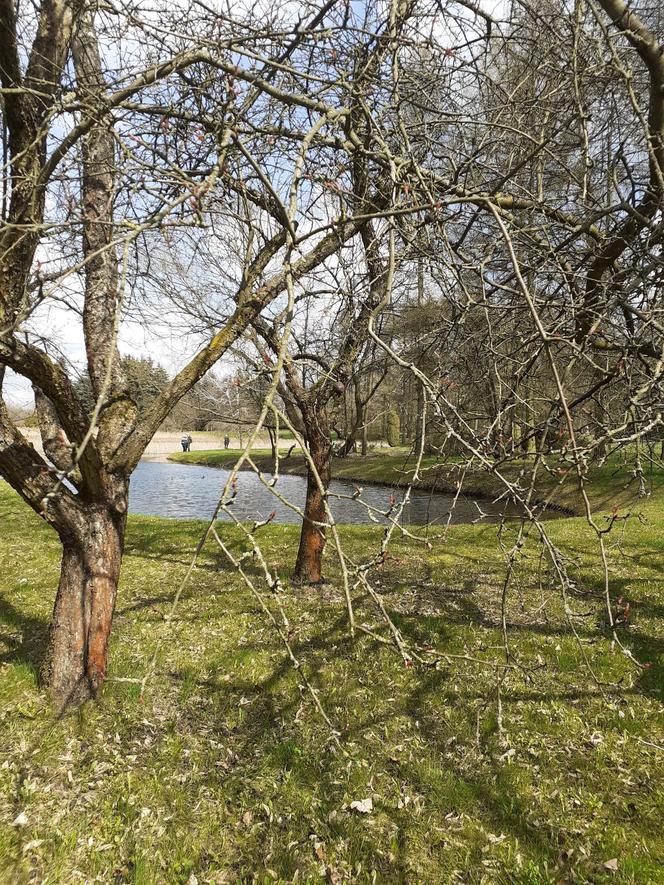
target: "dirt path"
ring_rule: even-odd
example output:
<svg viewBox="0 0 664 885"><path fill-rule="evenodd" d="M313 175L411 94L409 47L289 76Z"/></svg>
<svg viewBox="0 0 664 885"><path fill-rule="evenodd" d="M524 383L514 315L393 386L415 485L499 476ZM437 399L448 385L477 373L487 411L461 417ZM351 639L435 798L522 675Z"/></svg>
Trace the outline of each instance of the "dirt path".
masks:
<svg viewBox="0 0 664 885"><path fill-rule="evenodd" d="M192 450L223 450L223 433L212 431L199 432L195 431L158 431L148 445L143 457L147 460L165 462L169 454L182 451L180 441L182 436L190 434L193 440L192 445ZM40 454L43 454L40 434L37 428L27 427L22 427L21 431ZM236 448L240 443L237 437L231 436L230 441L231 447ZM258 440L257 445L270 446L268 441Z"/></svg>

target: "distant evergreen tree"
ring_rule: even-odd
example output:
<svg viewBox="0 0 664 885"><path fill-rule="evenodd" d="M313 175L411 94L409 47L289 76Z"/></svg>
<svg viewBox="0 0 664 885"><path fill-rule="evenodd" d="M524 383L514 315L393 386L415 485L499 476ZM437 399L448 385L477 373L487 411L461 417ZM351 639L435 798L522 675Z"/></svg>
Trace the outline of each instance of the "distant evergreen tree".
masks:
<svg viewBox="0 0 664 885"><path fill-rule="evenodd" d="M128 382L130 396L136 404L141 413L149 404L168 384L169 378L167 372L150 358L139 358L131 356L123 356L121 360L122 368ZM89 377L82 374L75 383L76 391L88 412L92 412L95 404Z"/></svg>

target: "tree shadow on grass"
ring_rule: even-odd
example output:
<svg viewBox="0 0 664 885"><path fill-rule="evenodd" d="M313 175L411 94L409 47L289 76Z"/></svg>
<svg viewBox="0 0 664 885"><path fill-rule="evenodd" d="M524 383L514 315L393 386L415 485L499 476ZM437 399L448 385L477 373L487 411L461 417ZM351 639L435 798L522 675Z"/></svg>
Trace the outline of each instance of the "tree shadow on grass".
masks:
<svg viewBox="0 0 664 885"><path fill-rule="evenodd" d="M306 695L296 689L292 664L284 653L261 679L234 677L229 684L218 674L203 678L184 668L168 675L175 683L194 682L197 693L214 703L198 709L195 701L183 703L182 722L194 731L202 720L222 737L230 737L236 754L235 771L220 767L205 773L212 783L217 777L220 791L230 776L250 784L261 764L279 773L287 768L301 781L303 793L323 798L327 809L339 811L333 822L323 820L321 834L333 843L337 836L350 839L358 856L362 851L376 863L379 875L390 881L413 881L413 854L422 843L422 823L413 816L412 807L398 809L397 796L376 799L377 812L388 817L396 835L392 841L393 860L377 850L365 822L345 809L343 774L338 755L324 752L325 728L319 730L320 750L302 762L288 748L289 741L298 749L306 746L297 729L299 710ZM387 706L379 683L370 687L378 695L382 706L376 710L357 704L350 708L351 723L342 730L342 743L358 742L373 728L395 729L398 718L418 719L426 760L378 756L371 763L390 767L393 778L411 795L422 794L438 829L445 830L447 815L466 815L497 834L504 833L518 840L537 861L555 867L561 858L560 834L553 827L532 824L533 803L527 789L508 768L492 771L490 757L474 770L448 751L450 731L437 714L441 706L449 705L469 725L475 709L472 701L486 698L486 693L469 685L454 693L447 673L433 670L418 672L417 685L385 689L396 696ZM350 662L351 680L362 674L363 664L386 652L380 643L365 637L359 643L348 636L346 615L339 607L319 603L314 636L291 641L297 657L302 659L309 679L320 690L323 703L333 660ZM442 649L451 640L454 628L468 624L496 631L501 625L468 591L458 591L440 600L440 612L431 617L394 611L393 616L412 641L427 641L433 630ZM22 637L7 635L8 657L38 667L47 631L46 621L23 614L0 596L0 618ZM509 701L570 701L592 697L588 689L559 691L544 686L542 691L509 693ZM170 600L169 595L142 598L134 592L119 614L127 617L144 609L148 611ZM516 623L511 630L554 637L569 634L564 625ZM259 869L264 859L265 831L261 830L242 863ZM252 653L280 650L278 638L262 642L257 636L242 648ZM127 554L163 561L156 553L153 542L128 547ZM444 836L433 832L426 849L434 856L445 851ZM652 645L653 639L630 627L630 641ZM606 632L599 622L583 636L607 639ZM185 594L183 602L195 603L196 589ZM221 571L220 564L208 562L205 572ZM478 848L470 856L473 863L482 863ZM472 744L472 731L466 728L465 742ZM196 620L196 612L186 612L185 620ZM654 652L662 652L661 640L655 640ZM307 717L316 717L309 699ZM241 612L249 610L245 596ZM228 617L224 612L215 612L214 617ZM289 862L284 856L283 876Z"/></svg>
<svg viewBox="0 0 664 885"><path fill-rule="evenodd" d="M440 759L440 782L433 785L427 777L426 762L391 756L384 761L394 779L403 785L404 794L425 796L427 811L444 830L447 817L471 816L492 832L509 834L520 841L540 861L555 866L561 856L558 835L531 824L532 799L504 768L491 780L485 770L474 770L450 758L446 741L450 734L442 727L432 702L445 694L447 674L436 671L423 674L414 688L404 693L380 712L360 712L341 734L342 745L356 745L371 729L392 728L396 719L404 717L419 723L418 728L427 745L426 756ZM361 822L346 807L340 769L344 766L337 754L321 751L310 765L300 751L289 754L288 723L294 722L303 697L294 687L285 691L284 680L291 680L292 665L285 657L260 681L236 679L230 685L214 678L195 681L198 689L219 699L214 709L220 736L233 738L233 746L239 760L236 777L252 782L252 768L267 765L287 771L306 795L307 791L325 799L325 803L335 812L334 821L324 827L330 832L317 831L322 839L343 839L359 842L368 838ZM376 811L389 817L396 837L392 839L392 860L371 848L378 872L393 881L411 881L415 847L422 840L421 823L413 818L413 808L398 808L398 795L376 800ZM324 688L323 667L328 667L331 643L341 659L353 652L355 641L345 636L345 618L340 616L308 640L294 644L295 654L305 662L308 678L319 687ZM242 719L229 729L223 724L228 716L234 716L241 698L245 702ZM371 657L384 651L379 643L367 639L362 654ZM469 698L456 697L454 701L461 711ZM261 855L261 843L257 840L254 849L257 863ZM444 851L444 837L438 847L429 845L427 850ZM229 774L219 773L220 782Z"/></svg>
<svg viewBox="0 0 664 885"><path fill-rule="evenodd" d="M425 614L393 608L394 592L388 589L384 596L390 616L413 646L432 645L443 650L452 628L467 626L478 627L498 634L503 630L499 609L492 611L482 605L482 600L466 589L438 588L433 599L428 600L434 607L434 612ZM651 632L640 622L647 618L656 622L664 613L664 607L657 601L638 594L634 580L611 580L610 593L613 604L622 596L630 602L632 615L627 623L618 623L615 630L618 637L644 667L630 692L661 696L664 689L664 637ZM515 620L509 611L506 622L508 636L532 638L544 637L561 641L573 636L569 624L558 616L552 620L529 620L526 612L521 620ZM582 642L605 644L608 653L614 641L603 599L596 599L597 605L581 622L575 624L576 634ZM620 651L614 648L611 652L619 656Z"/></svg>
<svg viewBox="0 0 664 885"><path fill-rule="evenodd" d="M219 664L209 667L209 657L193 658L167 674L179 695L178 731L196 733L202 728L234 753L206 764L205 783L242 809L279 799L285 782L283 800L303 818L302 827L315 826L317 834L329 844L344 840L357 861L375 863L378 875L388 881L413 881L417 851L426 851L433 865L447 853L446 830L453 836L455 820L469 833L468 864L481 865L484 830L516 839L535 863L563 871L562 848L568 835L545 808L539 816L548 824L534 824L534 803L527 780L520 781L516 767L498 766L492 734L487 735L486 754L474 767L449 751L448 740L458 724L462 741L474 752L474 713L486 698L490 685L466 684L460 676L451 685L449 672L424 669L397 689L387 671L369 685L377 703L351 697L358 681L366 688L373 660L386 653L384 646L370 638L350 639L343 605L304 596L290 600L314 617L313 635L291 638L292 649L341 732L342 743L370 756L370 745L365 739L371 730L397 733L405 720L416 721L422 749L410 758L387 745L369 763L387 769L406 794L424 796L427 816L436 824L423 842L423 822L414 815L412 806L398 808L398 795L374 794L376 814L390 821L374 837L365 822L347 809L349 784L338 753L325 751L330 735L320 723L302 733L299 724L303 703L309 719L318 720L307 691L297 689L292 664L276 636L242 628L249 638L242 644L241 653L268 661L259 678L239 671L229 679L227 674L235 668L227 646L220 647ZM411 641L427 641L434 633L443 651L459 626L470 624L492 631L501 626L470 591L458 590L442 601L435 617L394 611L394 618ZM587 687L548 685L524 691L509 689L504 702L529 703L590 701L601 696ZM244 835L245 845L237 874L239 879L247 869L262 869L267 831L262 827ZM190 604L182 619L233 618L235 610L260 618L259 609L249 608L247 595L238 594L239 607L202 614L191 608L198 590L183 599ZM296 853L286 851L275 830L275 868L286 880L297 872ZM519 635L559 637L568 632L563 624L514 624ZM163 604L164 597L130 598L124 615ZM320 798L323 809L309 825L311 796ZM600 621L586 635L607 639ZM442 708L452 709L454 719L446 724L440 716ZM290 834L306 844L310 831ZM207 652L214 652L213 640L207 640ZM338 661L345 677L334 671ZM340 693L338 679L347 679ZM387 705L385 690L394 696Z"/></svg>
<svg viewBox="0 0 664 885"><path fill-rule="evenodd" d="M186 567L190 566L197 546L203 534L204 526L196 534L192 533L186 539L174 529L170 529L166 536L160 535L156 537L146 533L130 532L126 540L124 550L124 558L136 558L160 564L169 563ZM209 539L197 557L196 568L203 571L237 573L216 543ZM249 542L245 538L232 536L223 540L232 554L242 555L251 549ZM261 573L256 568L256 574Z"/></svg>
<svg viewBox="0 0 664 885"><path fill-rule="evenodd" d="M25 663L32 667L36 672L40 671L45 656L48 633L48 620L27 615L8 601L4 595L0 593L0 644L7 650L0 652L0 663ZM15 634L20 633L20 637Z"/></svg>

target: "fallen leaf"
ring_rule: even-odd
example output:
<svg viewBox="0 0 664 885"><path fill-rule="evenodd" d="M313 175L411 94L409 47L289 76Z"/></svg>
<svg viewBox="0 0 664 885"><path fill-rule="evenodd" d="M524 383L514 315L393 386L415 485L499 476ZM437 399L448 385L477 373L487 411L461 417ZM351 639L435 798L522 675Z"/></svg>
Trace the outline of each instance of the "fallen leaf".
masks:
<svg viewBox="0 0 664 885"><path fill-rule="evenodd" d="M499 844L503 842L507 838L505 834L501 833L501 834L497 836L488 832L487 837L489 843L494 844Z"/></svg>
<svg viewBox="0 0 664 885"><path fill-rule="evenodd" d="M325 869L326 878L328 882L332 885L341 885L343 879L340 873L335 869L328 865Z"/></svg>
<svg viewBox="0 0 664 885"><path fill-rule="evenodd" d="M613 858L603 863L603 866L606 870L614 872L618 870L618 858Z"/></svg>
<svg viewBox="0 0 664 885"><path fill-rule="evenodd" d="M510 763L516 754L516 750L514 748L510 748L499 757L498 761L502 763Z"/></svg>
<svg viewBox="0 0 664 885"><path fill-rule="evenodd" d="M371 798L367 798L362 800L356 800L350 803L350 809L362 814L370 814L373 810L373 803Z"/></svg>
<svg viewBox="0 0 664 885"><path fill-rule="evenodd" d="M25 827L28 823L28 818L25 812L21 812L14 820L12 823L12 826L17 827Z"/></svg>

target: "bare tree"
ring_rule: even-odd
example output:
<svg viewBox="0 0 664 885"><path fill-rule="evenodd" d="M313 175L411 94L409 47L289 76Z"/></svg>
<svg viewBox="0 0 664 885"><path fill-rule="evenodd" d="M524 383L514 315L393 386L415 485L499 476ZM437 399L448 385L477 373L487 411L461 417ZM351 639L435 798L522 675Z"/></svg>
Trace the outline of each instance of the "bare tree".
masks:
<svg viewBox="0 0 664 885"><path fill-rule="evenodd" d="M47 462L26 442L3 404L0 413L0 471L31 507L55 528L63 544L62 571L53 614L46 678L58 705L81 701L98 693L106 674L108 645L123 549L130 477L148 442L175 404L224 355L253 320L293 284L335 254L366 222L361 213L329 213L298 236L298 201L310 149L329 159L353 151L358 140L335 91L336 71L311 62L311 46L327 48L326 16L336 5L327 2L304 22L263 22L258 31L250 10L245 19L202 11L176 10L164 29L132 13L130 29L137 44L145 38L147 49L136 72L122 72L122 63L100 53L97 29L105 28L104 43L115 40L113 17L51 0L39 4L33 42L25 48L27 67L22 71L23 39L31 23L18 20L10 0L2 4L0 60L8 150L5 181L6 209L0 239L4 283L0 308L0 360L33 383ZM130 278L137 284L142 252L170 228L201 226L214 215L246 226L248 238L235 289L225 293L227 308L188 363L140 413L122 375L117 340ZM24 333L30 312L73 273L82 277L81 312L89 377L96 403L91 417L81 402L66 366L49 356L49 345ZM74 259L70 267L57 266L45 281L35 255L55 227L47 212L47 196L67 193L69 169L80 169L80 212L54 203ZM316 177L308 190L310 201L327 189ZM263 215L260 225L248 207ZM82 248L76 253L76 236L82 236Z"/></svg>
<svg viewBox="0 0 664 885"><path fill-rule="evenodd" d="M309 583L321 583L328 514L326 500L331 478L333 445L330 405L344 395L358 359L367 342L369 323L384 304L387 292L385 273L367 282L367 295L362 289L353 293L355 299L344 305L342 328L333 335L330 329L327 349L332 355L309 352L292 345L284 362L284 378L279 390L293 424L301 433L309 456L307 463L307 488L303 522L294 573L297 580ZM253 326L275 354L279 351L278 320L270 325L258 318ZM361 232L366 248L375 251L378 247L368 222Z"/></svg>
<svg viewBox="0 0 664 885"><path fill-rule="evenodd" d="M583 492L588 459L661 428L664 153L664 65L657 23L619 0L515 5L501 26L473 3L413 3L355 9L332 0L294 17L290 9L215 11L198 4L172 9L158 22L131 5L126 11L44 0L33 10L0 0L0 57L5 145L0 263L0 381L8 368L33 383L46 461L23 438L3 401L0 405L0 473L59 534L64 549L45 676L59 705L95 696L103 682L123 548L130 476L154 433L174 406L252 328L262 336L283 374L283 396L304 433L311 468L296 575L309 581L321 580L331 453L329 409L345 392L368 339L413 378L419 396L417 441L421 456L428 411L441 444L463 453L465 466L492 471L533 520L537 471L567 470ZM196 353L157 395L139 408L123 375L117 335L125 317L163 313L167 298L180 322L195 320ZM310 297L312 280L333 278L345 243L360 249L364 281L333 354L325 360L288 341L296 305ZM399 286L396 274L411 266L422 228L441 311L427 331L426 362L376 330L375 316ZM55 299L80 323L95 406L90 414L77 392L72 367L29 319L42 304ZM502 461L536 449L526 471L512 481L501 472ZM210 262L229 263L214 282L204 275ZM564 581L564 572L543 530L538 533ZM317 368L302 381L298 364ZM123 70L127 46L135 66Z"/></svg>

